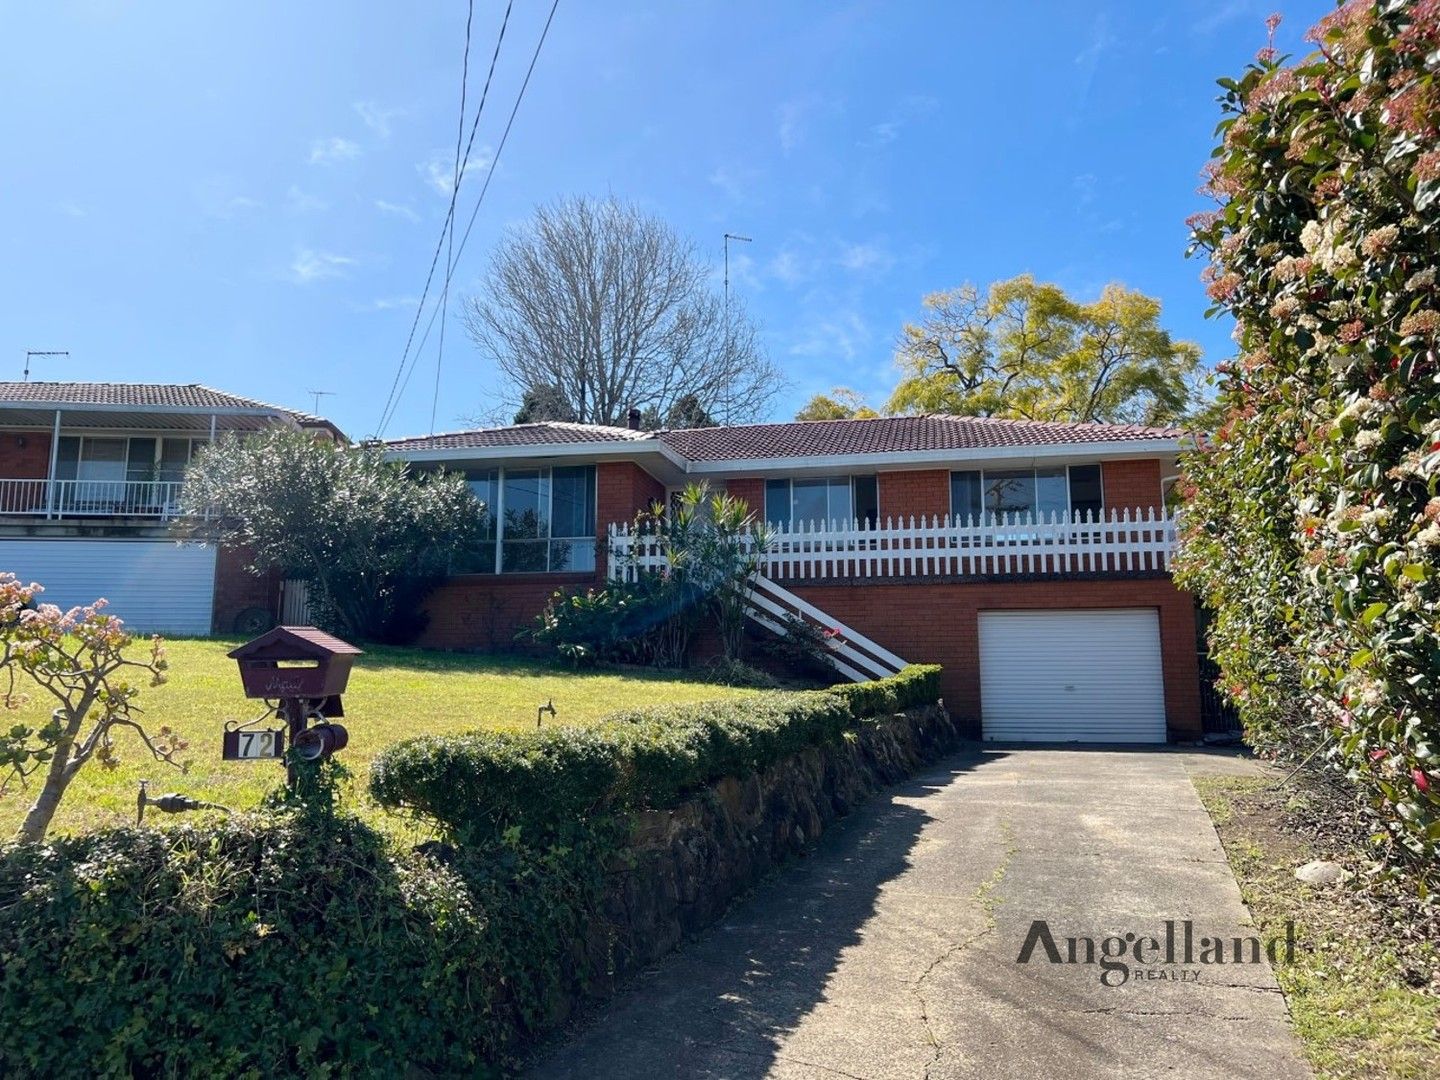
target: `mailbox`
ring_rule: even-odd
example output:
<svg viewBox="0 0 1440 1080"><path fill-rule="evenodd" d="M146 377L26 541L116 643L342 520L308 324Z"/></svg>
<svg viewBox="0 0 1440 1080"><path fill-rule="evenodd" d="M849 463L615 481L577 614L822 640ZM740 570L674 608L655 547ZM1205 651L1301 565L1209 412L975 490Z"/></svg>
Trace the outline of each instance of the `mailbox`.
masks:
<svg viewBox="0 0 1440 1080"><path fill-rule="evenodd" d="M355 657L362 654L362 650L317 628L280 626L231 651L228 656L238 662L244 691L247 697L267 699L323 699L336 697L344 692Z"/></svg>

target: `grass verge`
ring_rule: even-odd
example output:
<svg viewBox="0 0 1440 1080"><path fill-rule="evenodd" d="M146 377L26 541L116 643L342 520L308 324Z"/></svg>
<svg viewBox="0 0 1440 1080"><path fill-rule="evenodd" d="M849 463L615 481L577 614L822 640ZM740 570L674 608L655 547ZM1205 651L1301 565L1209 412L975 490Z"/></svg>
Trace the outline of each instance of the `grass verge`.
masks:
<svg viewBox="0 0 1440 1080"><path fill-rule="evenodd" d="M1317 1075L1322 1078L1431 1077L1440 1061L1440 959L1435 942L1414 924L1413 910L1350 883L1312 886L1295 879L1294 869L1313 859L1329 859L1360 873L1368 863L1363 849L1332 837L1336 829L1323 828L1327 799L1302 787L1278 787L1274 779L1195 776L1194 785L1213 820L1242 893L1263 935L1283 931L1286 919L1294 919L1300 944L1294 965L1280 965L1275 972L1287 1000L1296 1032Z"/></svg>

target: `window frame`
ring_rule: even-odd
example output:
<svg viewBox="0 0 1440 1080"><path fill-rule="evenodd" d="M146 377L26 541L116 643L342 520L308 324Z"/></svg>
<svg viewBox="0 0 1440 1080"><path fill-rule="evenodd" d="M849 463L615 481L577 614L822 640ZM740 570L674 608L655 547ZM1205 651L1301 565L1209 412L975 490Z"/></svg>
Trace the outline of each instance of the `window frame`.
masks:
<svg viewBox="0 0 1440 1080"><path fill-rule="evenodd" d="M990 471L982 467L970 469L950 469L948 489L949 497L950 520L968 524L972 519L978 525L1003 523L1003 514L1028 514L1033 520L1038 515L1033 503L1030 511L989 511L984 505L987 490L986 471L996 474L1020 472L1025 470L1010 468L998 468ZM979 477L981 508L978 518L968 513L958 513L955 506L955 477L960 474L973 474ZM1074 522L1074 498L1071 471L1075 468L1096 467L1100 499L1100 508L1097 518L1104 513L1106 505L1103 463L1099 462L1064 463L1065 496L1066 512ZM1040 481L1039 476L1042 466L1030 466L1032 490L1032 499L1038 496Z"/></svg>
<svg viewBox="0 0 1440 1080"><path fill-rule="evenodd" d="M524 575L593 574L598 566L598 491L596 466L592 463L576 465L548 465L508 468L504 466L466 470L466 480L473 490L476 483L487 482L495 496L486 506L491 523L490 537L481 541L482 547L493 547L493 559L489 568L452 570L451 576L515 577ZM544 537L512 539L511 544L526 543L545 546L545 567L541 569L506 569L505 513L507 473L538 474L545 494ZM586 469L586 515L593 524L590 533L573 536L555 534L555 470ZM577 568L572 566L557 568L552 566L556 544L568 542L572 547L578 542L589 544L590 566Z"/></svg>
<svg viewBox="0 0 1440 1080"><path fill-rule="evenodd" d="M879 478L877 473L856 473L819 476L785 477L773 477L764 479L763 506L763 519L767 526L777 527L777 523L771 518L770 505L771 485L785 484L787 512L783 528L788 532L795 532L795 502L794 487L796 480L826 483L827 516L822 523L828 528L831 523L841 523L842 528L849 529L859 522L861 528L876 528L879 523ZM843 480L849 489L851 513L847 519L829 518L829 486ZM856 513L857 503L856 480L872 482L875 489L874 510L873 517Z"/></svg>

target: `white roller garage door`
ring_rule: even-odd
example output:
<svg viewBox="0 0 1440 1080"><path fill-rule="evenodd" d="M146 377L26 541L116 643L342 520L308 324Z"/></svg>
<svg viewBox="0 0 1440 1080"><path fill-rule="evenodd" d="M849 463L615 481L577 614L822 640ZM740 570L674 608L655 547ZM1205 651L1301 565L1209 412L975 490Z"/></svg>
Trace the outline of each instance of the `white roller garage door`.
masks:
<svg viewBox="0 0 1440 1080"><path fill-rule="evenodd" d="M979 613L979 635L983 732L986 739L1006 741L1165 742L1166 732L1158 612L1152 609L1116 610L1000 611Z"/></svg>
<svg viewBox="0 0 1440 1080"><path fill-rule="evenodd" d="M81 539L0 539L0 570L12 572L24 582L36 581L46 587L40 601L65 608L87 604L101 597L109 601L107 612L123 619L127 627L137 632L194 635L210 634L214 592L216 548L179 544L163 540Z"/></svg>

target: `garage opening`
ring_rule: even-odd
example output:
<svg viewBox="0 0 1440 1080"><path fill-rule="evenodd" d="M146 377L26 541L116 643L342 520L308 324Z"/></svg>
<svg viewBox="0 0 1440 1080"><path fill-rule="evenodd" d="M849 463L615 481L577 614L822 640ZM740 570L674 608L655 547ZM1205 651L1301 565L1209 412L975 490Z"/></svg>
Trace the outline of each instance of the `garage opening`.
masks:
<svg viewBox="0 0 1440 1080"><path fill-rule="evenodd" d="M104 539L58 538L0 540L0 569L12 572L24 582L37 581L46 587L39 600L65 609L90 603L102 597L110 601L106 613L120 617L132 632L178 635L206 635L211 631L217 549L159 539Z"/></svg>
<svg viewBox="0 0 1440 1080"><path fill-rule="evenodd" d="M978 613L983 738L998 741L1140 743L1164 743L1166 735L1159 615L1155 609L992 611Z"/></svg>

